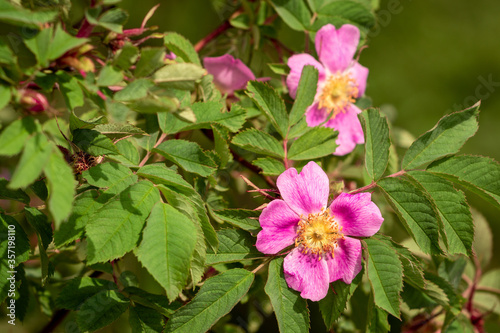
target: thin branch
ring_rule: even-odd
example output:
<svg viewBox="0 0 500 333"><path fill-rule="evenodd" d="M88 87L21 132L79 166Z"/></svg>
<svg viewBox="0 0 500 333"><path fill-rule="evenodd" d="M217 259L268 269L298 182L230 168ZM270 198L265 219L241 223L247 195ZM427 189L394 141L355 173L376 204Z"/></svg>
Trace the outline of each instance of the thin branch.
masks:
<svg viewBox="0 0 500 333"><path fill-rule="evenodd" d="M369 190L376 187L377 185L377 183L376 182L372 182L372 183L363 187L347 192L350 194L354 194ZM384 178L393 177L397 177L406 173L406 171L404 170L402 170L398 172L390 175Z"/></svg>
<svg viewBox="0 0 500 333"><path fill-rule="evenodd" d="M149 150L146 155L143 159L138 166L139 168L145 165L149 158L151 154L151 153ZM167 136L167 134L166 133L162 133L162 134L158 140L157 141L153 148L156 148L159 144L163 142L163 141Z"/></svg>

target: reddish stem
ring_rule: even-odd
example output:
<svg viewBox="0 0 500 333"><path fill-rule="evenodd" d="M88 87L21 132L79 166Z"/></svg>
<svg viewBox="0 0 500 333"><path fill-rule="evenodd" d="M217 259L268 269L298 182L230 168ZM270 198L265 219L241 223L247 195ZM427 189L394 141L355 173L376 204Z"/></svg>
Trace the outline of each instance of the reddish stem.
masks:
<svg viewBox="0 0 500 333"><path fill-rule="evenodd" d="M197 43L194 47L196 51L197 52L198 52L202 49L211 41L230 28L231 26L228 20L227 20L222 23L222 24L209 34Z"/></svg>

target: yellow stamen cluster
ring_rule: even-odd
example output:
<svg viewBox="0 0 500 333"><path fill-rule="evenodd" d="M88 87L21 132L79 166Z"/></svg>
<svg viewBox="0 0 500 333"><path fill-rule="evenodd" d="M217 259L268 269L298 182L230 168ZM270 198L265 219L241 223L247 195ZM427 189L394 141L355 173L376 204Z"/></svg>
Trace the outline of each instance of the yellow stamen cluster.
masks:
<svg viewBox="0 0 500 333"><path fill-rule="evenodd" d="M345 112L348 105L354 102L358 96L359 92L356 82L349 74L338 73L329 76L323 86L321 94L319 97L319 108L326 108L329 112L333 112L332 118L341 112Z"/></svg>
<svg viewBox="0 0 500 333"><path fill-rule="evenodd" d="M309 214L305 219L302 215L298 225L297 237L295 240L295 247L301 246L302 253L310 253L318 256L318 260L321 260L323 253L331 253L332 257L334 256L334 250L337 246L338 240L343 239L342 229L331 215L328 210L324 209L321 212L313 214Z"/></svg>

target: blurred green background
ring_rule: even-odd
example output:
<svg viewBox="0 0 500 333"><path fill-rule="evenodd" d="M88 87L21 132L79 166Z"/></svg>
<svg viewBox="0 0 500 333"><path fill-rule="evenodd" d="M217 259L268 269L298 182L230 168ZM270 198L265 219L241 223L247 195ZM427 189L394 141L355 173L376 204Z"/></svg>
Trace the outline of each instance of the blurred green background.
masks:
<svg viewBox="0 0 500 333"><path fill-rule="evenodd" d="M500 47L498 39L500 35L500 2L484 0L473 1L461 0L418 1L414 0L382 0L377 14L378 26L369 36L368 47L361 52L360 63L370 68L367 93L373 100L373 105L391 111L395 111L394 124L407 130L416 137L433 127L443 115L472 106L477 100L482 100L479 131L462 149L463 153L489 156L500 160ZM158 25L160 31L176 31L196 43L219 25L238 5L236 1L216 0L142 0L139 5L136 0L123 0L120 5L132 14L127 27L138 27L149 9L158 3L162 4L147 25ZM494 244L500 244L500 225L497 211L483 200L468 192L469 203L479 209L487 218L494 232ZM304 35L289 29L283 24L278 36L291 50L300 51L304 48ZM500 254L500 246L495 246L495 253ZM500 266L498 258L491 266Z"/></svg>

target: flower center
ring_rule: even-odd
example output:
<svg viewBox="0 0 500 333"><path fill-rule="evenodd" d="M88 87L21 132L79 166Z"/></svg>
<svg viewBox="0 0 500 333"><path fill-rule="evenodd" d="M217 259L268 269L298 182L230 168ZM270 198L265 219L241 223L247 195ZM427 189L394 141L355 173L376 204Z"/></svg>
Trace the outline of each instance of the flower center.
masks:
<svg viewBox="0 0 500 333"><path fill-rule="evenodd" d="M319 108L326 108L329 112L333 112L333 117L334 117L341 112L345 112L347 106L351 103L353 103L358 96L359 92L356 81L348 74L336 73L328 77L323 87L319 100Z"/></svg>
<svg viewBox="0 0 500 333"><path fill-rule="evenodd" d="M295 240L295 246L301 246L303 253L310 253L318 255L320 260L322 256L321 255L328 252L333 256L339 239L344 239L344 235L342 233L342 229L330 214L328 210L324 209L319 213L310 214L305 218L301 217L298 226L297 237Z"/></svg>

